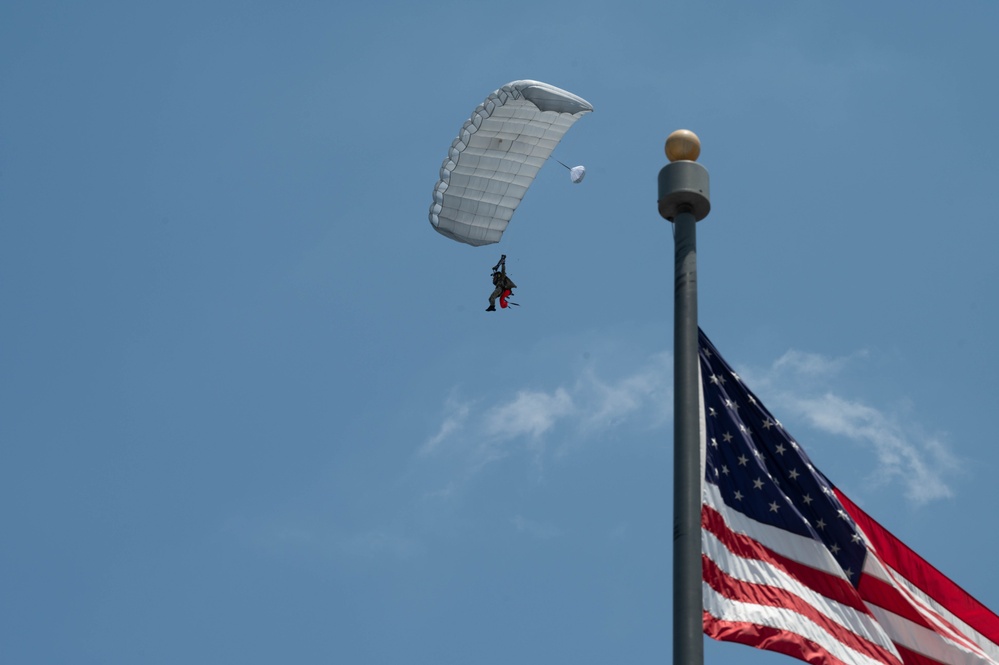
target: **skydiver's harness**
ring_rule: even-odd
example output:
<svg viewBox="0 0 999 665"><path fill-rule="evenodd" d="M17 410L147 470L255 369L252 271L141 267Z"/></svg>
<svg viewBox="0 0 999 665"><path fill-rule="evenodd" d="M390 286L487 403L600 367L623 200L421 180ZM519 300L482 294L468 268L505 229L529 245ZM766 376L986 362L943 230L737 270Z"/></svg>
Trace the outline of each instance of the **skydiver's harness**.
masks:
<svg viewBox="0 0 999 665"><path fill-rule="evenodd" d="M502 269L501 273L504 279L506 276L505 267L506 255L502 254L499 261L492 269L494 280L494 284L498 284L495 276ZM512 288L506 288L500 297L501 308L506 308L507 305L518 306L520 304L508 301L508 297L513 295Z"/></svg>

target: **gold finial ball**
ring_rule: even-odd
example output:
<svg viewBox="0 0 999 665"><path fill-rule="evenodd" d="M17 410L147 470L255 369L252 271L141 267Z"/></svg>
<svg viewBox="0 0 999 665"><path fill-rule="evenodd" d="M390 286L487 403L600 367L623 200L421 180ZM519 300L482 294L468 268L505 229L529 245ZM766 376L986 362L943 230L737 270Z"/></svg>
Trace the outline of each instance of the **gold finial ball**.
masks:
<svg viewBox="0 0 999 665"><path fill-rule="evenodd" d="M684 129L680 129L671 133L667 139L665 145L665 149L666 155L670 162L674 162L680 160L696 161L700 153L700 140L694 132Z"/></svg>

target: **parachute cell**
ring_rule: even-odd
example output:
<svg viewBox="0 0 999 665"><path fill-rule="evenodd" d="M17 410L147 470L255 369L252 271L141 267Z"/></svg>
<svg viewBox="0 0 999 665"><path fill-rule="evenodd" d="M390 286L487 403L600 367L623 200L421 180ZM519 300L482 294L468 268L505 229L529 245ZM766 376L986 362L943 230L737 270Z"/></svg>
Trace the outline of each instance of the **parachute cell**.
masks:
<svg viewBox="0 0 999 665"><path fill-rule="evenodd" d="M434 188L429 218L434 228L443 235L458 241L477 246L498 242L522 199L540 169L569 128L583 115L594 109L587 101L562 89L538 81L522 80L511 82L492 93L474 111L453 142L440 170L440 177ZM581 171L578 179L571 173L573 183L583 179Z"/></svg>

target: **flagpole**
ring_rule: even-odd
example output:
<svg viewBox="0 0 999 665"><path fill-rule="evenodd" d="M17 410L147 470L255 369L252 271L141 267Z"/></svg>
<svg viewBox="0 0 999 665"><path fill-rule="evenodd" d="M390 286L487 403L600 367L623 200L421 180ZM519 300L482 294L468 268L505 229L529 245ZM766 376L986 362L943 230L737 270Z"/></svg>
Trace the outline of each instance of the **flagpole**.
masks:
<svg viewBox="0 0 999 665"><path fill-rule="evenodd" d="M674 357L674 536L673 559L673 665L703 665L703 656L701 544L700 539L701 489L700 464L697 291L696 256L696 224L710 212L708 171L695 161L701 152L698 136L688 130L677 130L668 136L665 148L669 162L658 175L658 206L660 215L674 224L675 248Z"/></svg>

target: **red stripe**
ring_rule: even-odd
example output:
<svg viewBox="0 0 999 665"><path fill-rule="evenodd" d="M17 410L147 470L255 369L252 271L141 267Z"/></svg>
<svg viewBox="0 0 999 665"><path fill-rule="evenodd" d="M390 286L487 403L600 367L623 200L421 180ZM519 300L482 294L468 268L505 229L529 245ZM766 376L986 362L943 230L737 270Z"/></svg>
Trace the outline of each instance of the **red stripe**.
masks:
<svg viewBox="0 0 999 665"><path fill-rule="evenodd" d="M867 603L881 607L890 612L906 619L930 631L948 638L974 652L980 653L981 649L965 632L941 615L934 609L924 606L923 612L932 612L938 623L931 622L913 603L909 598L894 586L870 575L862 575L858 589Z"/></svg>
<svg viewBox="0 0 999 665"><path fill-rule="evenodd" d="M999 644L999 617L976 599L917 554L852 502L837 489L836 494L847 511L868 537L879 558L955 616L994 643Z"/></svg>
<svg viewBox="0 0 999 665"><path fill-rule="evenodd" d="M847 580L798 562L775 552L752 538L730 531L721 513L706 505L702 505L702 528L712 533L730 550L739 557L762 561L784 570L796 580L820 594L859 612L870 614L857 592Z"/></svg>
<svg viewBox="0 0 999 665"><path fill-rule="evenodd" d="M911 650L901 645L896 644L896 647L903 659L904 665L949 665L945 662L936 660L920 653Z"/></svg>
<svg viewBox="0 0 999 665"><path fill-rule="evenodd" d="M863 574L857 587L863 599L867 602L882 608L929 630L937 632L937 627L929 623L926 619L896 587L880 579L870 575Z"/></svg>
<svg viewBox="0 0 999 665"><path fill-rule="evenodd" d="M705 611L703 619L704 633L716 640L735 642L761 649L782 653L788 656L816 665L851 665L836 658L821 646L794 633L774 628L760 626L746 622L722 621Z"/></svg>
<svg viewBox="0 0 999 665"><path fill-rule="evenodd" d="M740 581L728 575L713 561L706 556L702 558L703 578L717 592L727 598L766 607L783 608L794 612L818 625L840 643L879 662L894 663L899 662L891 652L847 628L833 621L806 600L786 590L775 587Z"/></svg>

